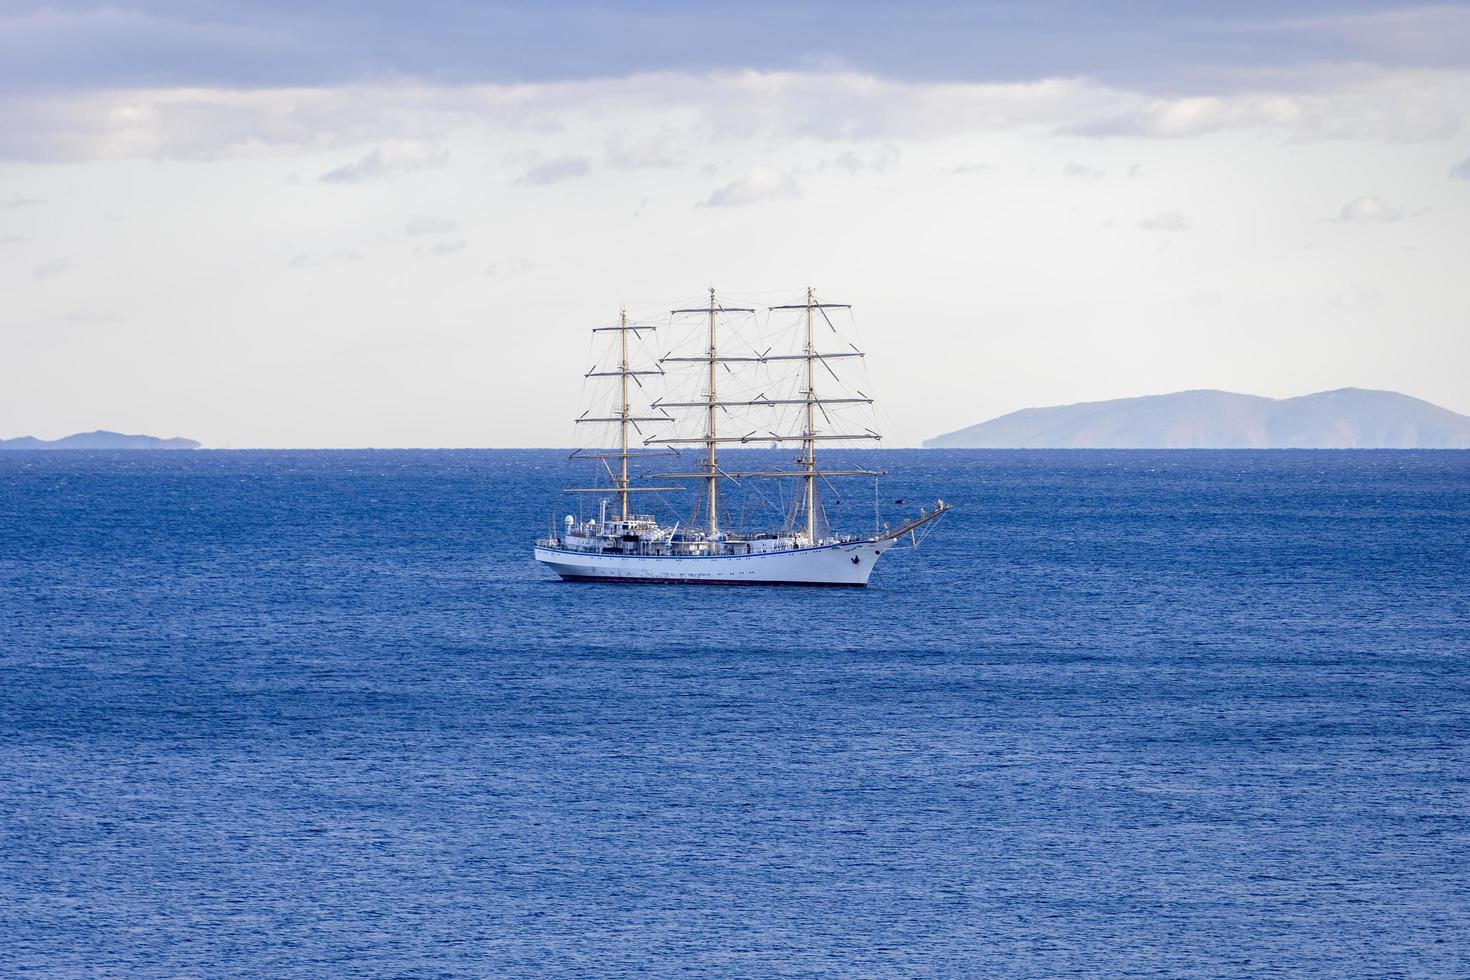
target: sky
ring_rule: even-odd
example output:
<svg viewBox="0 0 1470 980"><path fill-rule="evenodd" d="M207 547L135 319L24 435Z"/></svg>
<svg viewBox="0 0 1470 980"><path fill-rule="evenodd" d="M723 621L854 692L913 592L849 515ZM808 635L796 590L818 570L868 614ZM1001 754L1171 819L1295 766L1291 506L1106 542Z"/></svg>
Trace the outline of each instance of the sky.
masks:
<svg viewBox="0 0 1470 980"><path fill-rule="evenodd" d="M1470 415L1470 4L1256 2L550 3L33 3L0 0L0 437L109 429L199 439L210 447L570 446L590 357L589 328L700 302L710 285L736 306L797 302L810 284L828 301L850 303L870 382L891 424L884 445L901 446L1025 407L1211 387L1279 398L1345 386L1396 389Z"/></svg>

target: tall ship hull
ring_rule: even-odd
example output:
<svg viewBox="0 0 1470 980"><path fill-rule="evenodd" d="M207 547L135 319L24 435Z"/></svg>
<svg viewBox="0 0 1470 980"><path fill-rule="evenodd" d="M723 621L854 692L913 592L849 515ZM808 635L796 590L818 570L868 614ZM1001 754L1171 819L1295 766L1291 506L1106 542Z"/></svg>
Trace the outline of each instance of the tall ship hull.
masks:
<svg viewBox="0 0 1470 980"><path fill-rule="evenodd" d="M632 357L631 342L642 342L658 328L621 316L617 325L593 329L615 334L616 361L594 365L584 378L618 382L611 399L588 409L576 422L614 427L615 439L580 448L571 456L595 462L608 484L567 488L567 493L601 495L597 517L579 520L566 514L562 528L535 542L533 557L563 581L781 585L865 586L882 556L906 536L915 546L949 508L942 501L891 528L880 521L876 481L883 471L849 467L818 467L817 444L860 443L882 438L873 428L853 421L849 414L874 402L860 390L818 389L818 371L840 383L835 366L865 356L855 347L821 351L816 342L817 316L837 334L828 310L848 310L847 304L819 303L808 288L805 303L766 307L766 322L755 321L756 309L723 307L710 289L708 306L670 311L672 327L682 315L699 314L703 329L695 349L674 349L641 367ZM874 530L863 535L833 529L820 488L836 478L874 478ZM722 489L773 482L794 486L794 494L754 492L782 516L774 528L754 528L731 508ZM731 468L720 447L748 448L796 443L800 453L788 464L752 471ZM677 494L692 488L668 484L668 479L698 481L690 510L669 520L632 510L636 494ZM699 454L682 472L655 473L666 485L639 484L630 468L660 457L682 457L688 449ZM784 314L804 314L804 330L794 330L795 344L782 349L771 319ZM737 327L734 345L719 329L731 317L748 319L743 337Z"/></svg>
<svg viewBox="0 0 1470 980"><path fill-rule="evenodd" d="M637 556L590 553L537 545L534 557L565 580L662 583L836 586L865 587L877 562L895 542L891 540L862 541L747 555L681 556Z"/></svg>

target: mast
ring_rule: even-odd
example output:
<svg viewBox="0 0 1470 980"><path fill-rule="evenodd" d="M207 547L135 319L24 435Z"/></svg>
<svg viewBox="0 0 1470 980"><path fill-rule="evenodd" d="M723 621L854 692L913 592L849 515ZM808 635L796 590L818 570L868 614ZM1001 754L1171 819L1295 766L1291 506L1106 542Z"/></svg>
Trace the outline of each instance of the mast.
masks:
<svg viewBox="0 0 1470 980"><path fill-rule="evenodd" d="M595 367L584 375L588 379L618 378L620 385L620 399L614 412L605 416L592 416L589 411L578 417L574 422L593 424L619 424L618 449L605 452L574 450L571 459L595 459L601 461L618 499L619 520L626 521L631 517L630 495L639 492L663 492L684 489L680 487L633 487L629 475L629 459L648 455L669 455L669 452L639 452L630 450L630 430L639 430L638 423L666 423L674 420L665 410L653 415L636 415L633 410L630 383L641 385L637 378L641 376L663 376L663 369L636 369L631 365L628 334L645 330L654 331L655 327L629 322L626 309L622 309L618 326L594 327L593 334L616 331L620 334L616 370L599 370ZM566 492L607 493L607 486L564 488ZM620 461L616 471L606 462L613 459Z"/></svg>
<svg viewBox="0 0 1470 980"><path fill-rule="evenodd" d="M808 286L806 298L805 325L806 330L805 367L806 373L804 451L806 522L807 539L808 545L815 545L815 482L816 478L815 455L815 416L816 400L814 384L815 349L813 327L813 288Z"/></svg>
<svg viewBox="0 0 1470 980"><path fill-rule="evenodd" d="M718 529L717 509L718 491L717 444L717 411L718 407L717 386L717 311L714 287L709 287L708 365L707 423L706 432L706 503L709 533L714 536Z"/></svg>
<svg viewBox="0 0 1470 980"><path fill-rule="evenodd" d="M826 309L847 309L849 304L817 302L814 287L807 287L805 303L767 307L768 311L803 310L805 315L805 345L798 353L774 354L769 350L729 356L718 353L718 315L755 311L720 306L711 287L707 307L673 310L674 314L701 314L708 317L707 349L702 356L667 355L657 361L660 366L675 364L702 365L707 372L707 388L702 399L685 401L654 400L653 409L666 412L670 409L702 409L706 420L703 435L647 437L643 445L703 445L705 452L702 467L691 472L661 475L704 479L708 533L718 533L718 492L720 478L772 476L802 479L806 514L804 531L808 542L816 541L817 478L831 476L876 475L880 472L861 468L826 472L817 470L815 454L818 441L881 440L881 435L869 428L861 432L820 433L816 425L817 411L827 414L824 405L871 404L873 399L858 391L858 397L818 397L815 386L816 368L820 364L830 371L827 361L865 357L854 347L845 351L819 351L816 346L815 318L818 313L827 319ZM718 369L720 365L768 364L774 362L800 362L806 373L801 387L792 398L772 397L762 393L753 398L721 401L718 391ZM717 458L718 443L759 444L767 442L800 443L799 467L791 471L728 473L720 471ZM726 407L775 408L789 405L804 408L804 424L798 433L788 434L760 429L733 435L720 435L717 414Z"/></svg>
<svg viewBox="0 0 1470 980"><path fill-rule="evenodd" d="M699 402L688 403L688 407L700 407L706 410L705 436L697 438L648 438L643 441L645 445L684 443L702 443L706 450L702 472L690 475L704 478L706 482L707 529L710 534L718 533L718 482L721 476L717 461L717 443L722 442L742 442L747 440L740 437L731 438L718 436L717 412L728 403L719 401L717 387L717 368L722 363L730 361L751 361L757 358L731 358L719 356L717 341L718 315L733 313L755 313L752 308L727 308L717 304L715 288L710 287L707 307L671 310L674 315L700 313L708 316L707 349L703 357L679 357L667 356L658 360L660 367L666 363L691 362L706 364L708 388L704 399ZM653 407L661 411L666 411L657 400Z"/></svg>
<svg viewBox="0 0 1470 980"><path fill-rule="evenodd" d="M620 459L620 472L618 482L620 501L620 520L626 522L629 518L629 493L628 460L630 413L627 315L625 307L620 310L620 357L621 391L620 434L621 438Z"/></svg>

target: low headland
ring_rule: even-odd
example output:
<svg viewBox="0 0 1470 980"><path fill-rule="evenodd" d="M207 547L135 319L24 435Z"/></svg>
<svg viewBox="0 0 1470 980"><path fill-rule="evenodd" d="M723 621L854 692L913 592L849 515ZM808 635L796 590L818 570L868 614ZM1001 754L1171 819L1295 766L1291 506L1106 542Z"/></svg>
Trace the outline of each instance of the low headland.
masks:
<svg viewBox="0 0 1470 980"><path fill-rule="evenodd" d="M925 448L1139 448L1251 449L1302 448L1325 449L1470 449L1470 418L1422 400L1393 391L1345 388L1290 398L1278 399L1213 390L1200 390L1021 410L924 441Z"/></svg>
<svg viewBox="0 0 1470 980"><path fill-rule="evenodd" d="M74 434L54 440L44 440L29 436L0 440L0 450L171 450L200 448L201 443L191 439L177 437L163 438L147 435L125 434L103 430Z"/></svg>

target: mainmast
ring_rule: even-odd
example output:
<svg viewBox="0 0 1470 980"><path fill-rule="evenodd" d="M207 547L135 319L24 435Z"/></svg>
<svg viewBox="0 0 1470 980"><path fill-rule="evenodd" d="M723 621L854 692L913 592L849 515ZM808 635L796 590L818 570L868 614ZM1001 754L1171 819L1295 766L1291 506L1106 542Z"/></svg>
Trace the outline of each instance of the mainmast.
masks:
<svg viewBox="0 0 1470 980"><path fill-rule="evenodd" d="M620 310L620 327L619 331L620 345L621 402L620 421L620 471L617 485L620 492L620 520L626 522L629 517L629 497L628 458L630 418L628 345L627 315L625 307Z"/></svg>
<svg viewBox="0 0 1470 980"><path fill-rule="evenodd" d="M717 509L718 491L717 444L717 317L714 287L709 287L708 366L707 420L706 435L706 504L709 534L714 535L718 529Z"/></svg>
<svg viewBox="0 0 1470 980"><path fill-rule="evenodd" d="M703 472L696 474L706 480L705 504L708 534L718 534L718 485L721 474L718 467L717 446L720 441L733 441L719 437L717 413L726 404L719 401L717 387L717 367L722 362L738 360L754 360L754 358L721 358L718 353L718 316L722 313L755 313L753 308L724 308L717 303L715 289L710 287L708 307L673 310L672 314L704 313L708 316L707 348L704 356L699 358L667 357L660 359L660 364L684 361L696 361L707 363L707 392L704 401L697 403L684 403L689 407L697 406L706 409L705 435L701 438L687 439L646 439L645 444L670 444L683 442L703 443L706 451ZM655 407L664 410L662 402L655 402Z"/></svg>
<svg viewBox="0 0 1470 980"><path fill-rule="evenodd" d="M816 361L813 329L814 297L813 287L808 286L806 298L807 302L805 314L806 342L806 368L805 440L803 444L804 454L807 539L809 545L815 544L815 419L816 399L814 383L814 369Z"/></svg>

